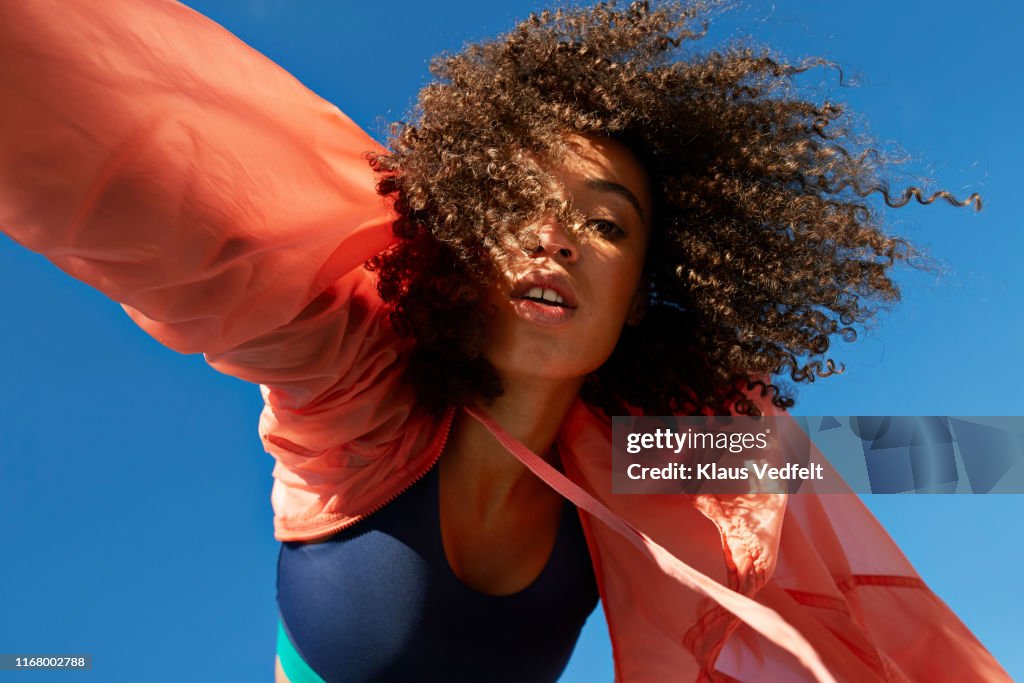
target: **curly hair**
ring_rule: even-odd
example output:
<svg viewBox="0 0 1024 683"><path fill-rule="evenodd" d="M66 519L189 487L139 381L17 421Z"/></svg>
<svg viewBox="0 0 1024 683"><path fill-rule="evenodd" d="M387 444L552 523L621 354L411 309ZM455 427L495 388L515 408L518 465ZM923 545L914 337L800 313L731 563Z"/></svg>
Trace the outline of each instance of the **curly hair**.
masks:
<svg viewBox="0 0 1024 683"><path fill-rule="evenodd" d="M633 406L649 414L760 413L749 393L754 384L780 409L794 405L791 390L763 380L787 373L793 382L810 382L843 370L827 354L836 335L851 342L881 308L899 300L899 289L889 275L895 265L923 255L911 243L884 231L881 211L867 202L875 194L890 208L942 198L957 206L981 205L976 194L961 202L943 190L926 197L916 186L895 197L888 187L891 162L852 131L851 118L841 103L801 98L792 76L830 62L816 58L793 65L763 49L738 42L703 54L685 49L705 35L714 2L634 3L624 10L612 3L533 14L504 36L436 57L430 65L435 80L421 90L411 121L392 125L388 152L372 156L380 193L395 200L397 244L366 264L378 273L378 292L391 306L395 329L416 339L407 372L420 400L433 411L478 399L491 400L503 392L496 371L483 356L488 317L482 303L487 285L498 281L494 247L511 238L521 246L535 239L523 229L553 207L543 161L557 159L567 134L610 137L625 144L649 174L655 203L655 224L645 265L652 305L639 325L625 327L610 358L584 381L580 396L610 416Z"/></svg>

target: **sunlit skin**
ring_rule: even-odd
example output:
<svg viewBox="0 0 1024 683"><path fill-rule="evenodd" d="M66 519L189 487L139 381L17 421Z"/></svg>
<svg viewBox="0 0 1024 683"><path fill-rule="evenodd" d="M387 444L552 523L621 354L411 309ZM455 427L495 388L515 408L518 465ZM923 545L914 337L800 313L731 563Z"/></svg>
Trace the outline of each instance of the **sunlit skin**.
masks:
<svg viewBox="0 0 1024 683"><path fill-rule="evenodd" d="M505 274L510 282L505 288L492 290L489 300L498 310L491 327L487 359L495 366L507 390L509 383L527 380L556 386L563 381L570 387L603 364L611 354L630 313L641 308L645 291L641 278L648 239L651 203L646 173L626 147L610 139L571 137L573 153L554 172L559 194L584 216L593 238L581 244L552 216L534 226L543 248L530 255L521 250ZM510 283L531 270L560 273L568 278L579 300L573 318L562 325L540 325L524 320L515 314L509 294Z"/></svg>
<svg viewBox="0 0 1024 683"><path fill-rule="evenodd" d="M504 393L489 406L479 406L507 431L539 455L558 465L552 443L587 374L601 366L610 356L625 325L638 323L645 310L644 258L651 231L652 204L647 173L627 148L609 139L572 136L571 152L553 172L559 194L589 221L593 237L585 243L574 238L573 232L549 216L535 226L541 246L531 254L523 250L507 265L506 283L491 290L487 301L495 306L486 355L501 379ZM450 565L465 583L490 594L509 594L527 586L543 568L555 540L562 499L516 460L475 420L459 413L440 464L442 534ZM543 325L520 315L511 296L514 281L536 269L564 276L572 289L577 307L568 321Z"/></svg>

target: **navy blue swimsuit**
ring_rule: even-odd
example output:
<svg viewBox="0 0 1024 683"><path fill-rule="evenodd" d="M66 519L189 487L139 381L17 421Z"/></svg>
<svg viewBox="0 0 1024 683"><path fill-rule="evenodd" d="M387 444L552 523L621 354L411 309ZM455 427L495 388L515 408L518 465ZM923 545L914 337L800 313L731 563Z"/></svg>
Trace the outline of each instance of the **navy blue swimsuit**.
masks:
<svg viewBox="0 0 1024 683"><path fill-rule="evenodd" d="M553 552L537 580L520 592L506 596L491 596L468 587L453 573L445 555L440 530L438 470L437 466L391 503L358 523L318 543L282 542L278 564L277 599L284 633L303 661L329 683L364 683L390 681L555 682L564 671L584 622L599 601L593 570L575 506L565 500Z"/></svg>

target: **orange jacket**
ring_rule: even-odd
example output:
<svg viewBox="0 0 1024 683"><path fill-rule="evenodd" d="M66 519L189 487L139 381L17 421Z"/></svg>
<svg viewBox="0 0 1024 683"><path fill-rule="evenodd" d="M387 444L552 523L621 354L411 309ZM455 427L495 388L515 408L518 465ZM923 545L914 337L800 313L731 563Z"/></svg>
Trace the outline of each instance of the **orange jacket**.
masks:
<svg viewBox="0 0 1024 683"><path fill-rule="evenodd" d="M212 21L170 0L4 0L0 10L0 226L13 239L119 302L136 323L163 344L181 353L203 353L214 369L260 385L265 404L258 431L276 461L272 499L278 540L311 539L355 522L396 497L431 467L442 451L454 411L435 421L418 406L401 378L409 342L395 336L363 262L392 240L390 207L378 196L363 153L380 147L343 114ZM941 600L932 593L856 495L611 496L610 422L577 400L557 437L568 480L507 438L506 447L577 504L592 557L612 641L617 681L762 680L879 681L1010 680L1004 671Z"/></svg>

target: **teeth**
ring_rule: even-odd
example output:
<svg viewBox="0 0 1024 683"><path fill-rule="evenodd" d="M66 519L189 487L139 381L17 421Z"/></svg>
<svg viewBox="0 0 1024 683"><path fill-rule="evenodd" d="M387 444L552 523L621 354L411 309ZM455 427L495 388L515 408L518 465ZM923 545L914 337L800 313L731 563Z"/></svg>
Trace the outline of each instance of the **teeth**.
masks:
<svg viewBox="0 0 1024 683"><path fill-rule="evenodd" d="M551 289L544 289L540 287L533 287L526 293L525 297L540 299L560 304L564 304L564 300L558 293Z"/></svg>
<svg viewBox="0 0 1024 683"><path fill-rule="evenodd" d="M545 289L543 294L543 298L548 301L551 301L560 304L564 304L563 298L554 291L549 289Z"/></svg>

